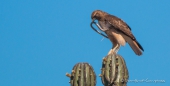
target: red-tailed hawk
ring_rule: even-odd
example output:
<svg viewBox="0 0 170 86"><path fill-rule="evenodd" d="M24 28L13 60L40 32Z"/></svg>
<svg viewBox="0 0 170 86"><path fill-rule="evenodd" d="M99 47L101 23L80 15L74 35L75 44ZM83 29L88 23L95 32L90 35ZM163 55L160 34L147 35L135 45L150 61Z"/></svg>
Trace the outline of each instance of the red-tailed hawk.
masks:
<svg viewBox="0 0 170 86"><path fill-rule="evenodd" d="M124 21L117 17L113 15L111 15L105 12L98 10L97 10L93 12L91 16L92 22L94 22L94 20L98 20L98 22L101 28L100 29L106 33L111 42L112 42L113 46L109 53L107 54L116 53L117 53L119 49L119 48L122 44L123 47L127 41L128 43L133 50L136 54L137 55L142 55L142 51L144 51L144 50L140 44L139 43L134 36L131 31L131 29Z"/></svg>

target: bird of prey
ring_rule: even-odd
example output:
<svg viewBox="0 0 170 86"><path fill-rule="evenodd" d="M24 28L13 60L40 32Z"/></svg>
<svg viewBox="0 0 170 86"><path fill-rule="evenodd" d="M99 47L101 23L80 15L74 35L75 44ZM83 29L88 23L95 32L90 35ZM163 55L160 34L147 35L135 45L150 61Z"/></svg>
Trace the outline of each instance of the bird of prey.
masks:
<svg viewBox="0 0 170 86"><path fill-rule="evenodd" d="M117 17L113 15L111 15L107 13L100 10L95 10L91 15L92 22L95 22L93 21L98 20L99 25L99 29L100 29L107 34L108 38L109 38L113 45L112 49L110 50L108 54L115 53L117 53L120 47L121 46L125 46L126 42L127 42L136 54L137 55L142 55L142 51L144 51L144 50L137 40L136 39L134 35L132 34L131 29L124 21Z"/></svg>

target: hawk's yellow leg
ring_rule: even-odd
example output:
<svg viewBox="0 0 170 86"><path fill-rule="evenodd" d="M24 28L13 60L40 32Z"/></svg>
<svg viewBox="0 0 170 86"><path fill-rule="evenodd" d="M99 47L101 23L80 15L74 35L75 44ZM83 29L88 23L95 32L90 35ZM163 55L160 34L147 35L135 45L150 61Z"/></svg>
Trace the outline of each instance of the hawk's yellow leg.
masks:
<svg viewBox="0 0 170 86"><path fill-rule="evenodd" d="M111 54L115 53L116 55L117 53L120 48L120 44L115 44L117 45L113 47L108 53L108 55Z"/></svg>

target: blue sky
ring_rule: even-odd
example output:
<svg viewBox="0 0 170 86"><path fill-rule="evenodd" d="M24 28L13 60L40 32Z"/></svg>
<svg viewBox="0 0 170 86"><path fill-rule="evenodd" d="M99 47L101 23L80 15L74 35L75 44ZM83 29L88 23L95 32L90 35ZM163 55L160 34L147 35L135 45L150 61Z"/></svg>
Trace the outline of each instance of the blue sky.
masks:
<svg viewBox="0 0 170 86"><path fill-rule="evenodd" d="M145 51L141 57L135 55L131 48L130 48L128 44L120 49L118 53L119 54L124 57L129 71L130 80L140 80L144 79L151 80L165 80L165 83L142 82L140 83L129 82L128 85L131 86L168 86L170 74L169 76L170 69L169 65L170 57L169 45L170 37L170 32L169 28L170 22L169 0L106 0L108 1L100 0L91 0L89 1L85 0L81 1L75 0L71 1L67 0L13 0L8 1L6 0L1 0L0 3L0 86L69 86L69 78L65 76L66 71L70 73L72 68L76 63L81 62L86 62L90 63L93 67L98 76L101 72L100 70L102 62L102 58L107 55L108 52L112 46L110 41L107 39L101 40L104 38L92 30L90 26L91 19L90 18L92 12L97 9L102 10L109 13L117 16L125 21L132 28L132 32L143 47ZM97 76L97 86L103 86L100 77Z"/></svg>

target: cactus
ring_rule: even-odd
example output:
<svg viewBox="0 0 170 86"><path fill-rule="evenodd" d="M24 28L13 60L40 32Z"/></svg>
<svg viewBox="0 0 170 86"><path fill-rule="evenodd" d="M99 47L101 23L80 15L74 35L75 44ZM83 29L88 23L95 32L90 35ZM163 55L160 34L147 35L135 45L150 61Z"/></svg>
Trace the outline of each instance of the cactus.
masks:
<svg viewBox="0 0 170 86"><path fill-rule="evenodd" d="M109 55L103 58L102 66L101 71L100 77L101 77L102 82L104 86L126 86L128 78L129 78L128 71L128 70L126 66L125 60L120 55L114 54L109 54ZM96 84L96 75L92 67L87 63L77 63L73 68L71 74L66 73L66 76L70 77L70 82L71 86L95 86Z"/></svg>
<svg viewBox="0 0 170 86"><path fill-rule="evenodd" d="M126 86L128 78L129 78L127 66L126 68L126 64L124 60L120 55L115 54L111 54L103 58L103 60L101 72L103 73L100 74L102 81L103 85L108 86Z"/></svg>
<svg viewBox="0 0 170 86"><path fill-rule="evenodd" d="M66 77L67 75L70 79L70 82L71 86L95 86L96 84L96 75L92 67L87 63L77 63L73 68L71 74L66 73Z"/></svg>

